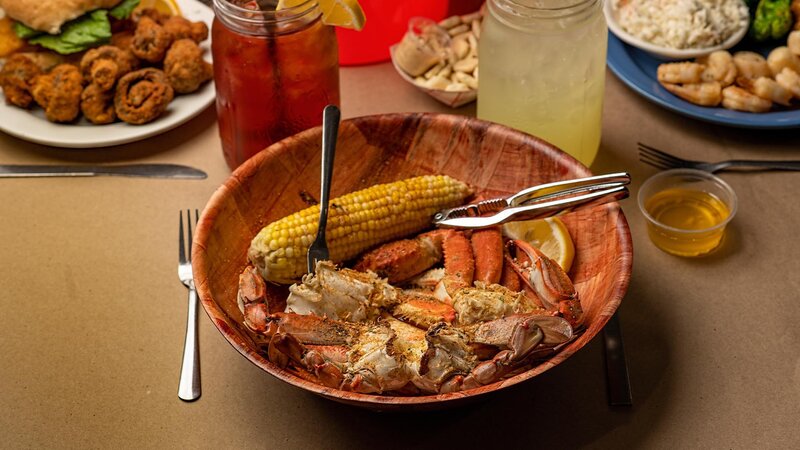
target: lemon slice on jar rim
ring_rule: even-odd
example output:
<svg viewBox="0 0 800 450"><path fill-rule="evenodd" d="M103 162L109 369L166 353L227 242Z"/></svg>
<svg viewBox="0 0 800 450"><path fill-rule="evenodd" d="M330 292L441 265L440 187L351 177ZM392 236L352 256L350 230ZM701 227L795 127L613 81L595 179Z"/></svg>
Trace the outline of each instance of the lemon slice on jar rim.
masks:
<svg viewBox="0 0 800 450"><path fill-rule="evenodd" d="M322 14L322 22L328 25L338 26L358 30L363 29L366 20L362 9L357 0L317 0ZM308 0L279 0L276 9L277 10L299 6Z"/></svg>
<svg viewBox="0 0 800 450"><path fill-rule="evenodd" d="M182 15L179 7L174 0L141 0L137 9L141 9L150 8L155 10L162 14L173 15Z"/></svg>
<svg viewBox="0 0 800 450"><path fill-rule="evenodd" d="M550 258L555 260L567 273L571 267L575 254L574 244L568 230L561 220L556 217L524 221L510 222L503 225L502 232L508 238L526 241L540 250Z"/></svg>

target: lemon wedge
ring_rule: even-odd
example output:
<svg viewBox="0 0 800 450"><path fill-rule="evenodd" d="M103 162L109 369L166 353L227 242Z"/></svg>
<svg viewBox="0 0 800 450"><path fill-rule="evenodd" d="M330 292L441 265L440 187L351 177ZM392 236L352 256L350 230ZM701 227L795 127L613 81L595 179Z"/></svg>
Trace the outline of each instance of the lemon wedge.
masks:
<svg viewBox="0 0 800 450"><path fill-rule="evenodd" d="M319 7L322 12L322 22L328 25L338 26L358 30L363 29L366 20L362 9L357 0L318 0ZM303 4L307 0L279 0L276 9L279 10L294 7Z"/></svg>
<svg viewBox="0 0 800 450"><path fill-rule="evenodd" d="M172 15L181 15L180 9L174 0L141 0L137 9L143 9L148 8L153 9L163 14Z"/></svg>
<svg viewBox="0 0 800 450"><path fill-rule="evenodd" d="M556 217L525 221L510 222L503 225L502 233L509 238L523 240L538 248L546 255L557 262L568 273L573 261L575 251L573 242L568 230L562 221Z"/></svg>

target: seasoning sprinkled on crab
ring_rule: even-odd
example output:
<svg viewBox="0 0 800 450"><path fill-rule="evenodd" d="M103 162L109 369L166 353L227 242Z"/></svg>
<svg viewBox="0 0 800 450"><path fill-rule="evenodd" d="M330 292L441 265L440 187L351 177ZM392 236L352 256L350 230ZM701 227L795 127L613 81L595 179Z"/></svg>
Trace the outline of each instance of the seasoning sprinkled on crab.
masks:
<svg viewBox="0 0 800 450"><path fill-rule="evenodd" d="M573 330L568 321L539 306L521 292L514 292L502 286L479 283L456 290L451 304L440 301L430 291L398 289L371 272L364 273L349 269L337 269L331 262L321 261L317 265L315 274L304 276L302 283L291 286L285 311L275 311L276 305L269 305L258 274L253 268L241 274L239 300L248 327L266 339L268 359L283 368L291 364L325 386L363 393L441 393L473 388L497 381L573 338Z"/></svg>
<svg viewBox="0 0 800 450"><path fill-rule="evenodd" d="M503 376L528 362L528 357L542 345L552 347L569 341L572 337L572 329L563 318L531 314L515 315L466 327L457 327L441 322L424 331L392 318L383 319L373 323L345 322L317 316L288 313L276 313L268 317L269 356L271 361L283 367L293 362L314 375L324 385L344 390L365 393L381 393L403 389L410 383L422 392L430 393L449 392L477 387L500 380ZM494 356L482 362L474 348L476 344L482 349L487 346L494 348Z"/></svg>

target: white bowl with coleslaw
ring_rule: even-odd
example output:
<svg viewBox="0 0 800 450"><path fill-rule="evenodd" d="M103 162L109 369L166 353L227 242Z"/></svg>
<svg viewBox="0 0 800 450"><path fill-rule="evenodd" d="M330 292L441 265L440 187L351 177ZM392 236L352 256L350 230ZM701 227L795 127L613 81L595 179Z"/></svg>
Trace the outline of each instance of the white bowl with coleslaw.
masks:
<svg viewBox="0 0 800 450"><path fill-rule="evenodd" d="M632 33L625 30L625 21L618 5L623 4L633 7L635 2L644 3L640 0L605 0L604 11L609 29L622 41L646 52L659 59L666 60L683 60L695 58L707 55L715 51L728 49L734 46L742 40L746 34L749 26L749 16L746 6L742 0L728 0L728 12L739 11L738 20L731 20L728 24L720 23L714 24L724 26L717 44L709 43L707 38L704 46L703 40L692 34L693 30L674 26L675 22L671 23L671 27L666 29L669 14L661 8L657 7L659 14L652 17L655 21L661 20L665 23L653 23L647 24L653 27L661 26L661 30L643 27ZM661 2L673 4L676 8L696 7L707 0L661 0ZM643 16L641 22L634 24L640 26L651 18ZM675 10L682 18L686 16L685 11ZM655 39L649 40L644 37L655 35ZM698 11L709 16L709 11ZM670 45L665 45L665 40L671 40ZM695 44L700 41L700 46L686 44Z"/></svg>

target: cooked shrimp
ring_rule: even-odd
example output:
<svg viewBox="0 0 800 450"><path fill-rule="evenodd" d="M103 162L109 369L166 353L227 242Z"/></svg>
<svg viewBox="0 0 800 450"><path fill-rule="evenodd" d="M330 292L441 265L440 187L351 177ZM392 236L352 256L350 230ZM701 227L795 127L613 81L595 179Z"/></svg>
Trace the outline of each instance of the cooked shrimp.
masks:
<svg viewBox="0 0 800 450"><path fill-rule="evenodd" d="M754 80L747 78L741 77L736 80L738 85L761 98L769 100L773 102L788 106L792 96L791 92L783 87L776 81L771 78L764 77L760 77Z"/></svg>
<svg viewBox="0 0 800 450"><path fill-rule="evenodd" d="M771 75L776 75L781 72L783 68L787 67L797 72L800 72L800 57L794 55L785 45L780 47L777 47L771 51L767 58L767 62L771 71Z"/></svg>
<svg viewBox="0 0 800 450"><path fill-rule="evenodd" d="M788 35L787 42L787 48L794 54L800 56L800 29L793 31Z"/></svg>
<svg viewBox="0 0 800 450"><path fill-rule="evenodd" d="M738 72L732 56L727 50L716 51L705 57L697 59L697 63L704 64L707 68L702 74L703 81L718 81L724 87L733 84Z"/></svg>
<svg viewBox="0 0 800 450"><path fill-rule="evenodd" d="M771 108L772 102L757 96L737 86L728 86L722 90L722 103L723 107L730 109L748 112L766 112Z"/></svg>
<svg viewBox="0 0 800 450"><path fill-rule="evenodd" d="M800 74L797 72L787 67L783 69L780 73L776 75L775 79L777 83L790 92L791 92L794 97L800 98Z"/></svg>
<svg viewBox="0 0 800 450"><path fill-rule="evenodd" d="M695 104L703 106L717 106L722 99L721 91L722 87L720 83L716 81L711 82L683 84L683 85L667 83L662 83L665 89L683 99Z"/></svg>
<svg viewBox="0 0 800 450"><path fill-rule="evenodd" d="M701 76L706 67L705 65L691 62L675 62L673 63L665 63L658 66L657 73L657 78L659 82L664 83L682 84L687 83L699 83L702 81Z"/></svg>
<svg viewBox="0 0 800 450"><path fill-rule="evenodd" d="M738 76L749 78L758 78L762 76L771 76L771 71L766 59L758 53L746 51L735 52L733 56L733 61L737 68Z"/></svg>

